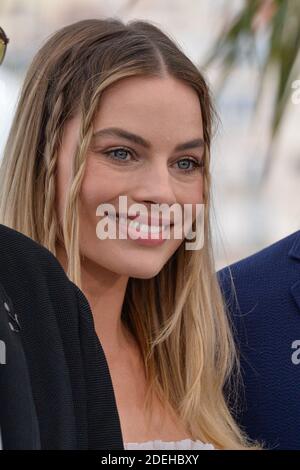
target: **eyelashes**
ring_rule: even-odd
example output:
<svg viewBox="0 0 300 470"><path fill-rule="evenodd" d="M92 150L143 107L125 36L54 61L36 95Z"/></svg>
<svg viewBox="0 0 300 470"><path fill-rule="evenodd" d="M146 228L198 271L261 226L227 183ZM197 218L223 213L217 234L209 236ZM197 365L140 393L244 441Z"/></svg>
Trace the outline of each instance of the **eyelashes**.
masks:
<svg viewBox="0 0 300 470"><path fill-rule="evenodd" d="M176 162L176 164L180 163L183 161L193 163L195 166L191 169L182 169L183 172L193 172L204 167L204 165L203 161L199 162L198 160L195 160L191 158L187 157L185 157Z"/></svg>
<svg viewBox="0 0 300 470"><path fill-rule="evenodd" d="M119 158L115 155L111 155L115 152L122 152L130 155L132 159L137 160L132 151L124 147L119 147L105 152L102 152L106 157L116 162L117 163L124 164L128 163L132 160L130 159ZM179 164L183 162L187 162L194 165L191 169L184 168L178 169L182 171L180 172L187 173L193 173L196 171L202 170L204 166L204 162L202 158L200 162L199 160L192 157L183 157L176 161L175 164Z"/></svg>

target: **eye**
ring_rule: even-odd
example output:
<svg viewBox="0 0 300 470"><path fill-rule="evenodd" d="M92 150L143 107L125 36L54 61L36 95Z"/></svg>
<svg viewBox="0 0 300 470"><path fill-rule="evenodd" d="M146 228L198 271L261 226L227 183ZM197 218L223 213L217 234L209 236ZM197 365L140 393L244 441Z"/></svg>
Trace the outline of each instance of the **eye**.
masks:
<svg viewBox="0 0 300 470"><path fill-rule="evenodd" d="M117 162L118 163L129 163L132 159L137 160L134 156L132 151L124 147L120 147L103 152L108 158ZM204 164L203 160L200 161L194 158L187 157L179 160L176 163L181 171L185 173L192 173L198 170L199 172L203 168Z"/></svg>
<svg viewBox="0 0 300 470"><path fill-rule="evenodd" d="M184 158L180 160L175 163L179 165L184 164L178 168L184 172L187 173L191 173L195 171L200 170L202 169L204 165L203 160L201 161L197 160L193 158Z"/></svg>
<svg viewBox="0 0 300 470"><path fill-rule="evenodd" d="M109 158L110 158L119 162L126 162L130 160L125 157L129 154L131 157L133 156L131 151L125 148L121 147L113 149L112 149L103 153Z"/></svg>

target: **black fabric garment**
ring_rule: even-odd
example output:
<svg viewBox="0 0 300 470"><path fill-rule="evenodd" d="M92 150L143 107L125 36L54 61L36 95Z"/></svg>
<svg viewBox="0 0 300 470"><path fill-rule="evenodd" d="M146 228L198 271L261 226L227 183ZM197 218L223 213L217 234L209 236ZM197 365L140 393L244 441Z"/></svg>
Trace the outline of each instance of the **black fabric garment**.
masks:
<svg viewBox="0 0 300 470"><path fill-rule="evenodd" d="M39 428L41 449L97 449L101 450L124 449L119 417L107 362L101 345L95 332L91 310L83 293L69 280L57 260L49 251L22 234L0 224L0 282L11 302L13 314L17 314L21 328L19 333L22 341L30 378L32 392ZM12 393L11 400L18 400L16 394ZM2 435L3 443L5 448L5 435ZM19 417L15 416L17 426Z"/></svg>
<svg viewBox="0 0 300 470"><path fill-rule="evenodd" d="M18 325L11 315L13 311L11 307L10 301L6 295L2 286L0 284L0 340L2 344L0 363L0 428L2 440L2 444L5 449L32 449L36 450L40 449L40 440L38 424L35 408L33 400L31 386L27 364L22 345Z"/></svg>

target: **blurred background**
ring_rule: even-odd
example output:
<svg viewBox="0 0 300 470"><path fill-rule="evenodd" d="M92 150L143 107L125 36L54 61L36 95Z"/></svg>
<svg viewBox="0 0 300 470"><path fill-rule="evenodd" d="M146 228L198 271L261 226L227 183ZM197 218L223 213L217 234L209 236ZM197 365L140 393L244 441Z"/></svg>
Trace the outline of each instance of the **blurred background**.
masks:
<svg viewBox="0 0 300 470"><path fill-rule="evenodd" d="M10 39L5 60L0 70L0 159L13 115L21 84L27 67L38 49L55 30L67 24L86 18L117 17L125 21L138 18L153 22L173 38L182 49L204 74L212 90L219 119L215 132L212 149L213 208L212 221L217 269L245 257L286 236L300 228L300 104L292 99L296 84L300 77L300 0L72 0L0 0L0 24Z"/></svg>

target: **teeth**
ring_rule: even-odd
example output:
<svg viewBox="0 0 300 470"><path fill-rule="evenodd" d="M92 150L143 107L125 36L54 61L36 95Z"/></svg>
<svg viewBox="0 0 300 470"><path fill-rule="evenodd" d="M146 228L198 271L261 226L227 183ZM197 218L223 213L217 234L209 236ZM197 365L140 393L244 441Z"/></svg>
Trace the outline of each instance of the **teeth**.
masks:
<svg viewBox="0 0 300 470"><path fill-rule="evenodd" d="M140 223L137 221L133 221L135 220L131 221L131 227L140 231L140 232L149 233L147 232L154 233L159 233L162 229L162 227L160 226L150 226L146 224Z"/></svg>
<svg viewBox="0 0 300 470"><path fill-rule="evenodd" d="M132 228L137 229L141 232L148 233L148 232L153 233L158 233L163 230L167 229L168 225L158 226L150 226L146 224L140 223L138 221L127 219L128 218L123 216L119 217L112 214L108 214L108 217L112 219L112 220L116 220L116 218L118 218L120 223L123 224L127 224L127 220L130 223Z"/></svg>

